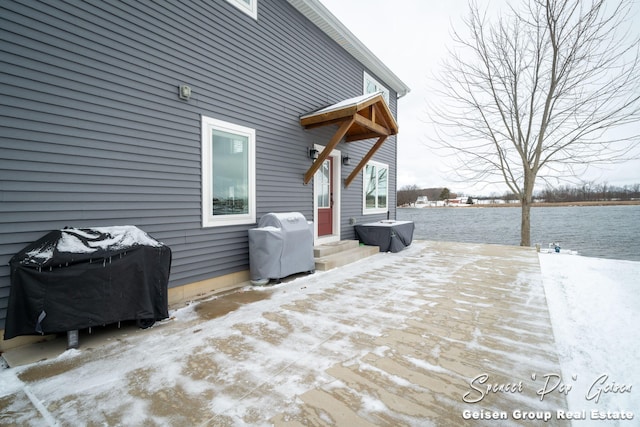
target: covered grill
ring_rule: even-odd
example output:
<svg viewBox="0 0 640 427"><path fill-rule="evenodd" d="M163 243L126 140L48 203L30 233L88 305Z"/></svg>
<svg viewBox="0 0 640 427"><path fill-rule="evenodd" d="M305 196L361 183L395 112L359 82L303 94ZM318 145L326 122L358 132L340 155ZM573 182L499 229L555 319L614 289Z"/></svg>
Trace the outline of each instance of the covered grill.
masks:
<svg viewBox="0 0 640 427"><path fill-rule="evenodd" d="M303 272L312 272L316 269L313 253L313 223L306 221L305 217L299 212L290 212L288 213L270 213L261 217L257 228L249 230L250 273L252 282L256 284L265 284L271 279L277 280L290 275Z"/></svg>
<svg viewBox="0 0 640 427"><path fill-rule="evenodd" d="M168 317L167 289L171 260L171 249L134 226L117 226L85 229L69 228L52 231L14 255L10 261L11 283L8 312L4 337L8 339L21 335L59 333L135 319L142 326L148 326L154 322Z"/></svg>

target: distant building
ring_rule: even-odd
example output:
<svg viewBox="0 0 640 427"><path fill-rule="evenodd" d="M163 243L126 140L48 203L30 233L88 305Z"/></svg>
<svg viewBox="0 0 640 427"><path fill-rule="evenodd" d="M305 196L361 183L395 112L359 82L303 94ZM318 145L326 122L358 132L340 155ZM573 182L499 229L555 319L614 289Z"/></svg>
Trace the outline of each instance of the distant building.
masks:
<svg viewBox="0 0 640 427"><path fill-rule="evenodd" d="M466 196L462 195L464 196L459 196L454 198L448 199L445 202L446 205L451 206L471 206L475 204L478 204L478 199L473 199L472 197L472 203L468 203L470 198L469 196Z"/></svg>
<svg viewBox="0 0 640 427"><path fill-rule="evenodd" d="M428 207L430 206L430 203L427 196L418 196L418 197L415 203L415 207L419 208Z"/></svg>

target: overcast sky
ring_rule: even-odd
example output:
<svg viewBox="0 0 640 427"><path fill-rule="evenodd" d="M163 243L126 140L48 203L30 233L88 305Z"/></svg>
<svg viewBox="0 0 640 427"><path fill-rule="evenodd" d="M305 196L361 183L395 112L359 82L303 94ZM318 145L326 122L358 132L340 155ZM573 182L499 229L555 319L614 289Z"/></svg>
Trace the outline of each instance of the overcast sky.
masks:
<svg viewBox="0 0 640 427"><path fill-rule="evenodd" d="M487 186L480 183L460 183L452 179L451 172L440 157L426 146L430 139L428 126L424 122L427 100L429 96L428 85L432 84L429 79L447 53L447 45L451 43L450 31L453 25L460 29L461 19L468 11L468 0L427 1L421 0L319 0L407 85L411 88L411 92L399 100L398 119L400 130L398 137L398 188L414 184L422 188L446 186L454 192L477 195L497 192L501 194L506 190L506 186ZM610 185L620 185L640 183L640 159L602 169L593 169L580 178L584 181L606 182ZM504 0L492 0L491 5L496 12L502 5ZM479 5L487 4L489 0L478 0ZM640 9L640 1L636 1L636 10Z"/></svg>

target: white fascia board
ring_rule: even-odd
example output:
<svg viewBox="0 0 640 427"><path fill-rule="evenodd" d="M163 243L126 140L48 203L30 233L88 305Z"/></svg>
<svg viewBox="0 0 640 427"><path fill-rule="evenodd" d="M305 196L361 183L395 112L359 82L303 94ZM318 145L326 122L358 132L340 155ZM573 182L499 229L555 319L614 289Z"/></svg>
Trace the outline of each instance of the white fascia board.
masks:
<svg viewBox="0 0 640 427"><path fill-rule="evenodd" d="M326 34L335 41L373 73L384 83L389 85L397 94L399 98L409 93L410 88L403 82L354 35L324 6L317 0L286 0Z"/></svg>

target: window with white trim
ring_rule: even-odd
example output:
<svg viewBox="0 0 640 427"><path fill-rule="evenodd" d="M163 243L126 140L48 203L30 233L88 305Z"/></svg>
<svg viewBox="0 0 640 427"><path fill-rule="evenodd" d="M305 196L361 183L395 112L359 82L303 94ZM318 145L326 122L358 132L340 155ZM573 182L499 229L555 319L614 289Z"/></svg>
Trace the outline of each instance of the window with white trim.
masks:
<svg viewBox="0 0 640 427"><path fill-rule="evenodd" d="M235 6L242 11L250 16L257 21L257 4L258 0L226 0L231 4Z"/></svg>
<svg viewBox="0 0 640 427"><path fill-rule="evenodd" d="M385 164L374 162L369 162L365 167L363 171L363 214L369 214L386 213L388 210L388 176L389 167Z"/></svg>
<svg viewBox="0 0 640 427"><path fill-rule="evenodd" d="M331 160L325 159L323 163L319 170L316 172L317 176L317 208L330 208L331 192L331 176L330 178L331 170Z"/></svg>
<svg viewBox="0 0 640 427"><path fill-rule="evenodd" d="M245 224L252 224L256 222L255 167L255 142L256 134L255 129L245 127L204 116L202 116L202 222L204 227Z"/></svg>
<svg viewBox="0 0 640 427"><path fill-rule="evenodd" d="M364 74L364 84L363 95L371 94L372 93L381 92L388 106L389 104L389 90L381 84L375 79L365 71Z"/></svg>

